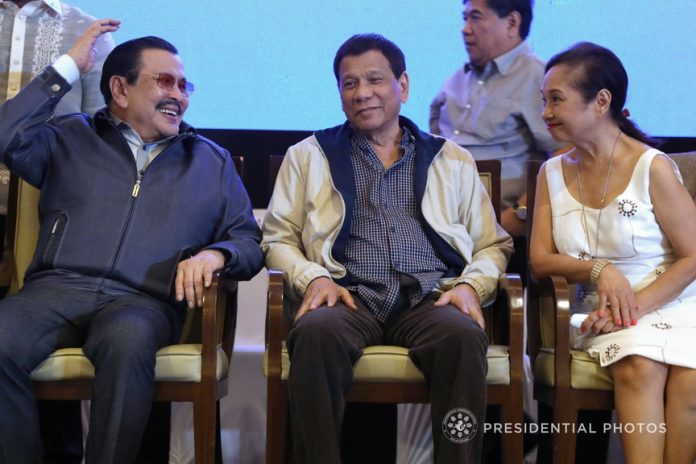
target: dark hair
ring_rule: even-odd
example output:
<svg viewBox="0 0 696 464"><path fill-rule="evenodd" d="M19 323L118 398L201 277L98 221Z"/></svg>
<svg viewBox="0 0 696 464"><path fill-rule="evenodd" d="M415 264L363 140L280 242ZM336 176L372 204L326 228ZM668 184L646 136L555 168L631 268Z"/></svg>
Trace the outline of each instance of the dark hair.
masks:
<svg viewBox="0 0 696 464"><path fill-rule="evenodd" d="M609 49L590 42L581 42L550 58L544 71L548 72L552 67L563 64L573 68L573 78L572 86L580 92L586 102L592 101L600 90L605 89L611 93L610 115L624 133L646 144L655 144L657 141L649 137L639 129L637 125L624 114L624 106L626 101L628 85L628 77L625 69L618 57Z"/></svg>
<svg viewBox="0 0 696 464"><path fill-rule="evenodd" d="M504 18L515 10L521 15L521 21L519 31L519 35L522 40L526 39L529 33L533 16L532 12L533 6L533 0L486 0L487 6L494 11L499 18ZM469 0L463 0L465 5Z"/></svg>
<svg viewBox="0 0 696 464"><path fill-rule="evenodd" d="M339 72L340 62L347 56L353 56L360 55L371 50L376 50L381 52L389 62L392 71L397 79L402 75L406 68L404 55L398 46L380 34L371 33L353 35L341 45L336 54L334 59L333 66L334 72L337 82L340 82Z"/></svg>
<svg viewBox="0 0 696 464"><path fill-rule="evenodd" d="M107 57L103 65L100 83L100 89L107 107L110 104L112 97L109 83L112 76L124 76L129 84L133 84L137 79L141 66L141 55L143 50L150 49L158 49L167 51L174 54L178 54L176 47L167 41L158 37L152 36L148 36L127 41L115 47Z"/></svg>

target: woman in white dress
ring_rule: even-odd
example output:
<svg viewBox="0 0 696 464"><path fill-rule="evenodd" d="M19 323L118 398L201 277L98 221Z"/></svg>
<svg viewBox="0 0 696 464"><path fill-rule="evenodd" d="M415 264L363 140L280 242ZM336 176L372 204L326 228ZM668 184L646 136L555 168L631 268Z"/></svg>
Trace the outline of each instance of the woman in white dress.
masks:
<svg viewBox="0 0 696 464"><path fill-rule="evenodd" d="M587 313L573 342L576 349L585 349L611 371L615 386L615 405L622 428L622 443L628 463L693 463L696 458L696 315L696 239L696 206L681 182L678 169L668 157L647 145L648 139L635 125L624 108L628 79L621 62L611 51L591 43L579 43L549 60L542 88L545 121L554 139L574 145L569 152L546 162L539 173L530 254L532 272L536 278L559 274L579 287L574 312ZM576 314L572 320L584 319Z"/></svg>

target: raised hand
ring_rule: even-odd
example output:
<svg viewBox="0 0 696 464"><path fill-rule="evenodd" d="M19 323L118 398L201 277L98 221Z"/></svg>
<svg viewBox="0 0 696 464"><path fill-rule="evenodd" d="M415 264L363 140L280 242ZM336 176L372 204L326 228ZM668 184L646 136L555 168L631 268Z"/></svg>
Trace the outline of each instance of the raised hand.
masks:
<svg viewBox="0 0 696 464"><path fill-rule="evenodd" d="M93 22L77 40L71 49L67 53L75 62L81 74L83 74L90 70L94 64L96 57L96 52L95 45L98 39L105 33L118 31L121 21L114 19L100 19Z"/></svg>

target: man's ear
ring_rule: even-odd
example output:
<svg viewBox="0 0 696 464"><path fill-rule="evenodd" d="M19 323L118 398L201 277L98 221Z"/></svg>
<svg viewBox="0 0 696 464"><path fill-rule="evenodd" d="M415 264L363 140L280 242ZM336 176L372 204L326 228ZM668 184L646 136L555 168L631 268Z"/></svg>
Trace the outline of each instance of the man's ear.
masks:
<svg viewBox="0 0 696 464"><path fill-rule="evenodd" d="M115 75L110 78L109 82L109 86L111 93L113 102L116 106L124 109L128 107L128 88L125 77Z"/></svg>
<svg viewBox="0 0 696 464"><path fill-rule="evenodd" d="M410 83L409 80L409 76L405 70L399 78L398 77L398 81L401 91L401 97L400 99L402 103L406 103L409 97L409 87Z"/></svg>
<svg viewBox="0 0 696 464"><path fill-rule="evenodd" d="M517 39L521 37L520 33L520 29L522 20L520 13L516 11L512 11L506 18L507 24L508 37Z"/></svg>

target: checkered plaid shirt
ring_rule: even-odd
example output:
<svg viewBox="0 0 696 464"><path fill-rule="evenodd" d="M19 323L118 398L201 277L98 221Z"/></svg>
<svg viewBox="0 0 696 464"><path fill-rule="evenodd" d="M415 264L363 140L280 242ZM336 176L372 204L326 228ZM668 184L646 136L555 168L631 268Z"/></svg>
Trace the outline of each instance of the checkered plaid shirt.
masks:
<svg viewBox="0 0 696 464"><path fill-rule="evenodd" d="M350 235L346 248L346 267L351 282L347 287L362 299L380 322L385 322L394 310L400 310L403 297L413 307L429 294L447 269L446 265L437 255L422 226L422 218L414 191L415 140L407 128L403 127L403 135L399 148L403 156L387 170L363 134L353 130L351 160L355 178L356 200L351 219Z"/></svg>

